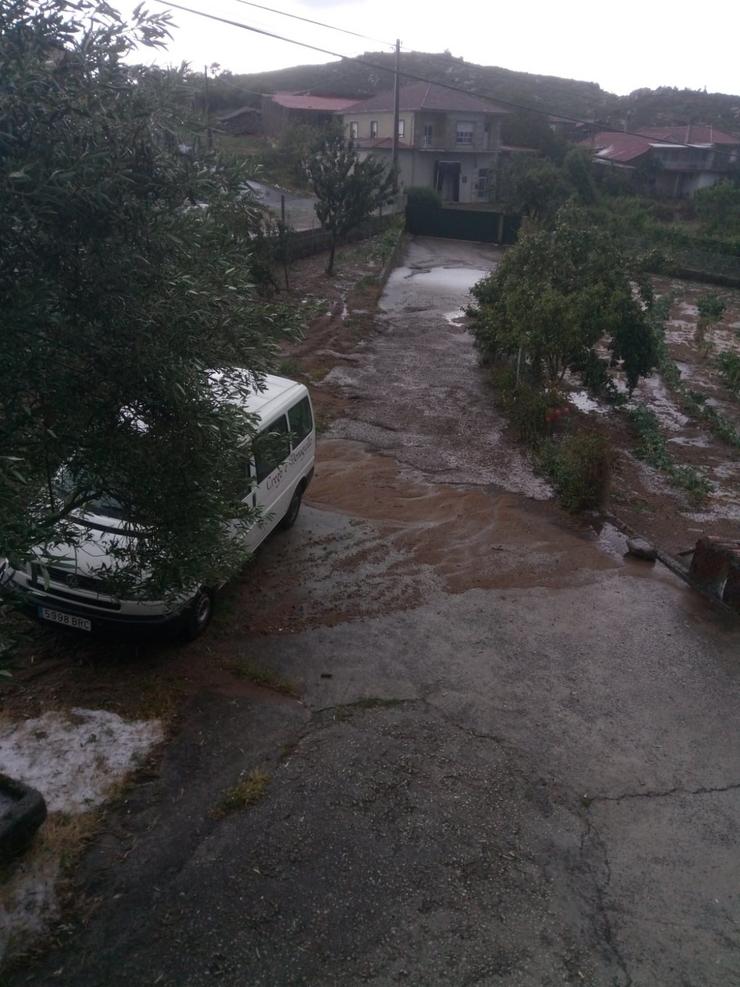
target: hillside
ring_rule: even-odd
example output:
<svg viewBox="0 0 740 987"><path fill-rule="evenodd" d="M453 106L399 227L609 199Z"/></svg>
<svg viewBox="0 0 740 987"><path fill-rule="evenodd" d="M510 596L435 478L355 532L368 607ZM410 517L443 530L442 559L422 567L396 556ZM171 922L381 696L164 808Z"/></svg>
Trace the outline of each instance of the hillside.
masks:
<svg viewBox="0 0 740 987"><path fill-rule="evenodd" d="M725 129L740 130L740 96L664 87L656 90L642 89L622 98L605 91L597 83L514 71L499 67L475 65L446 53L403 52L401 58L401 69L434 81L444 82L555 114L602 122L616 128L696 122L706 122ZM310 90L317 94L364 98L392 86L393 53L367 52L360 57L384 68L379 70L349 59L319 65L306 65L253 74L225 74L215 80L211 98L213 109L255 101L254 93L278 90Z"/></svg>

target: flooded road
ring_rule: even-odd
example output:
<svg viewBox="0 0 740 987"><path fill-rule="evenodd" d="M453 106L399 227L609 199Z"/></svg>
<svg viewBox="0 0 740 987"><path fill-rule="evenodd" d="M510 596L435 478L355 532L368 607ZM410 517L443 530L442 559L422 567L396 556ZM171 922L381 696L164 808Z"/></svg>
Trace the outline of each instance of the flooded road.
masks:
<svg viewBox="0 0 740 987"><path fill-rule="evenodd" d="M562 983L630 987L676 984L717 987L739 982L740 744L735 724L740 677L740 630L658 565L624 559L624 538L609 525L590 526L563 515L525 458L506 438L460 317L470 285L498 260L496 250L478 245L415 238L387 286L374 330L329 368L320 387L343 409L319 443L316 476L296 527L269 540L227 599L212 632L190 648L193 661L254 664L295 687L300 697L203 694L193 702L157 776L130 793L106 841L87 862L85 894L101 896L93 916L70 945L51 954L40 982L89 987L275 984L553 987ZM221 820L211 812L225 792L256 769L270 778L264 799ZM113 876L102 899L99 874L105 866Z"/></svg>
<svg viewBox="0 0 740 987"><path fill-rule="evenodd" d="M347 402L348 415L335 423L330 434L363 442L393 453L395 460L440 483L487 485L541 499L551 496L548 484L536 477L522 452L504 437L503 421L495 411L470 338L464 326L464 307L472 301L468 290L495 267L500 255L496 248L455 241L430 241L421 239L411 242L404 264L393 272L381 299L376 338L362 348L363 360L349 367L335 369L328 375L327 384L339 385L351 400Z"/></svg>

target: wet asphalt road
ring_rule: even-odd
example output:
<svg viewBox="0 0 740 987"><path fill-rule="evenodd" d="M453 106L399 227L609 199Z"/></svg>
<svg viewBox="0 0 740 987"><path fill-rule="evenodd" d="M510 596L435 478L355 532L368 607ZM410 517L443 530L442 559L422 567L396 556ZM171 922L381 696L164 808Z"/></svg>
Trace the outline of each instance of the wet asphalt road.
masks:
<svg viewBox="0 0 740 987"><path fill-rule="evenodd" d="M194 702L157 775L137 786L84 863L80 884L97 909L73 937L21 983L91 985L533 985L573 984L708 987L740 983L740 853L740 741L736 729L740 631L663 569L624 560L619 536L607 527L588 528L563 517L518 451L508 446L457 316L470 282L497 260L495 252L469 243L415 240L385 294L376 332L326 382L343 390L348 411L323 441L316 482L299 524L259 552L260 591L249 585L235 605L263 617L262 632L213 638L222 653L251 659L300 684L301 702L267 693L225 695L205 692ZM225 790L255 767L271 774L266 795L254 808L218 820L211 811Z"/></svg>

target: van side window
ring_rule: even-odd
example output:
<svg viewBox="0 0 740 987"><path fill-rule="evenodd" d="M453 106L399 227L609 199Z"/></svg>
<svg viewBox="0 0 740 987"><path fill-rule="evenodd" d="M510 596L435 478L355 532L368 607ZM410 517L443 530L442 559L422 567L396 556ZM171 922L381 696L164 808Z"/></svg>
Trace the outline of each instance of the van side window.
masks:
<svg viewBox="0 0 740 987"><path fill-rule="evenodd" d="M253 444L257 478L257 483L261 483L269 475L286 459L290 452L290 443L288 423L285 414L265 427L256 437Z"/></svg>
<svg viewBox="0 0 740 987"><path fill-rule="evenodd" d="M294 448L300 444L310 433L313 427L313 421L311 408L309 399L306 395L298 404L289 409L288 414L293 445Z"/></svg>

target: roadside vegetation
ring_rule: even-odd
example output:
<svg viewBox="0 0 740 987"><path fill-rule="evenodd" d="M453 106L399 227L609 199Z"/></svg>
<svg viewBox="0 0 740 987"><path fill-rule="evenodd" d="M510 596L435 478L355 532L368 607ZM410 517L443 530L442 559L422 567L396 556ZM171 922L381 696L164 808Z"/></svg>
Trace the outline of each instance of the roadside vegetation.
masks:
<svg viewBox="0 0 740 987"><path fill-rule="evenodd" d="M607 488L611 454L607 441L594 430L580 432L571 425L565 381L579 380L586 389L609 400L618 396L609 368L620 366L629 392L658 365L658 351L651 318L654 299L650 285L607 231L597 229L581 206L565 205L554 214L549 228L542 222L531 223L494 272L472 289L477 304L470 311L473 333L483 363L491 368L498 403L504 408L521 439L531 446L569 510L600 506Z"/></svg>
<svg viewBox="0 0 740 987"><path fill-rule="evenodd" d="M516 119L506 124L522 131L515 139L540 148L541 157L516 156L498 182L496 205L524 216L519 242L507 252L497 271L475 287L471 323L482 361L490 370L495 398L520 440L527 444L568 510L603 504L609 488L608 472L618 453L610 445L632 435L632 454L661 473L693 507L705 502L714 487L701 465L681 462L687 446L673 446L640 381L659 375L682 414L727 447L740 447L740 434L731 416L701 388L687 382L670 351L665 326L676 300L673 293L655 295L653 274L690 269L707 272L707 280L738 276L740 251L740 185L730 181L702 191L690 202L659 201L648 196L649 174L627 182L621 173L592 169L589 152L546 135L534 120ZM715 345L714 332L727 316L725 297L708 288L697 297L693 348L699 363L735 396L740 382L740 353ZM568 398L580 386L601 413L588 415L574 408ZM621 419L627 430L610 426Z"/></svg>

